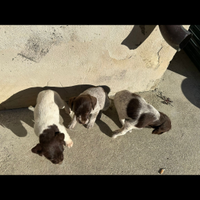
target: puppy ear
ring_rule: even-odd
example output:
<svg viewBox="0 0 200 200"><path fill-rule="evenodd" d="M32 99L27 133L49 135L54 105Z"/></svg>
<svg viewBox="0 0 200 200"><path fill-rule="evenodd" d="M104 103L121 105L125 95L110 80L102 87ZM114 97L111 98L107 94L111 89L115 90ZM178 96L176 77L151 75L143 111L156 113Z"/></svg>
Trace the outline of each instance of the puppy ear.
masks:
<svg viewBox="0 0 200 200"><path fill-rule="evenodd" d="M41 144L40 143L38 144L30 150L32 151L32 152L37 154L41 156L43 155L42 148Z"/></svg>
<svg viewBox="0 0 200 200"><path fill-rule="evenodd" d="M77 98L75 97L71 97L69 100L69 104L68 102L70 108L72 109L70 110L73 110L73 106L74 100Z"/></svg>
<svg viewBox="0 0 200 200"><path fill-rule="evenodd" d="M161 127L159 127L155 128L152 132L152 134L158 134L158 135L163 133L163 131L159 128Z"/></svg>
<svg viewBox="0 0 200 200"><path fill-rule="evenodd" d="M95 97L91 96L90 96L91 100L91 102L93 110L94 110L94 108L97 102L97 99Z"/></svg>
<svg viewBox="0 0 200 200"><path fill-rule="evenodd" d="M155 127L155 128L152 133L155 134L161 134L170 130L171 128L171 121L169 117L165 114L161 112L159 112L160 114L160 120L161 124L159 126Z"/></svg>
<svg viewBox="0 0 200 200"><path fill-rule="evenodd" d="M161 134L170 130L171 128L171 121L168 119L166 119L165 122L158 127L157 127L151 132L154 134Z"/></svg>

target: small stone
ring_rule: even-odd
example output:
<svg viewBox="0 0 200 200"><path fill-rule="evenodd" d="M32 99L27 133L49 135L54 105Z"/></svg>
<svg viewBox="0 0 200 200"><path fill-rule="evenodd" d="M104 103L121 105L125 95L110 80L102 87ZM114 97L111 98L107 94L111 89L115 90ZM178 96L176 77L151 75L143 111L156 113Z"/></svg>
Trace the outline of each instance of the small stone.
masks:
<svg viewBox="0 0 200 200"><path fill-rule="evenodd" d="M158 172L160 173L158 174L163 174L165 170L165 168L160 168Z"/></svg>

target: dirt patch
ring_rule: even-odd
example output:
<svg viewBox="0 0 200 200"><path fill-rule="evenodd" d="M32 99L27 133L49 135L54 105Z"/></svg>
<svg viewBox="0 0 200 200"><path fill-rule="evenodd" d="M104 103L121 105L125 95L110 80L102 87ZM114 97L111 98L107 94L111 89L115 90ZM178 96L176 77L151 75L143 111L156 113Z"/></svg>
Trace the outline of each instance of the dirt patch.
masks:
<svg viewBox="0 0 200 200"><path fill-rule="evenodd" d="M50 34L46 36L48 37L42 37L42 36L38 34L34 34L30 36L26 43L24 49L17 55L20 55L25 58L38 63L49 51L51 49L52 45L56 45L59 44L62 38L62 37L58 32L57 34L55 29L54 28L53 32L49 33Z"/></svg>

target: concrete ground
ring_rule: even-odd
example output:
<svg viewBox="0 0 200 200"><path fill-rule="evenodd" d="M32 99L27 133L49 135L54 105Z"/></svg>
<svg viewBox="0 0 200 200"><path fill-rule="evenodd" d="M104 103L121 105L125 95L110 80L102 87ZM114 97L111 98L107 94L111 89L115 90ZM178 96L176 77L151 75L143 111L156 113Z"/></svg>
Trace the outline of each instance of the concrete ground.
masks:
<svg viewBox="0 0 200 200"><path fill-rule="evenodd" d="M0 111L0 139L1 143L0 148L0 174L42 174L46 175L51 174L77 175L88 174L143 174L148 174L158 175L161 168L165 168L163 175L180 174L200 174L200 127L199 123L200 111L200 73L185 53L183 50L175 55L156 90L147 92L140 93L147 101L160 111L164 112L171 118L172 124L172 129L167 133L160 135L151 134L152 129L148 128L140 130L133 130L133 132L117 138L113 140L110 136L114 130L118 129L120 125L115 109L112 104L109 110L102 114L101 119L98 119L93 129L88 130L78 123L73 131L68 131L75 145L70 149L65 148L64 155L64 162L60 165L55 165L46 159L31 152L31 148L38 143L38 137L34 134L33 127L33 108L26 108ZM160 92L173 101L172 105L167 105L162 103L163 100L159 97ZM65 121L65 125L69 124L70 118L62 110L61 113Z"/></svg>

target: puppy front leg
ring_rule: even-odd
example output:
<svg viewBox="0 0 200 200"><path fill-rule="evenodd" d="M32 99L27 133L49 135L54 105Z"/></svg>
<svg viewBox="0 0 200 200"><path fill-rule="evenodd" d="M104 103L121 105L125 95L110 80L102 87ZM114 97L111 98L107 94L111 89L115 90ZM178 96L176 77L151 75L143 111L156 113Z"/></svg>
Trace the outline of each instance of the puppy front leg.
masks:
<svg viewBox="0 0 200 200"><path fill-rule="evenodd" d="M115 131L113 131L112 139L113 138L114 139L118 137L119 136L125 135L125 134L133 129L133 126L125 120L125 122L123 126L119 129Z"/></svg>
<svg viewBox="0 0 200 200"><path fill-rule="evenodd" d="M65 128L65 131L63 131L65 135L64 141L66 146L67 144L68 148L71 148L73 146L73 142L70 137Z"/></svg>
<svg viewBox="0 0 200 200"><path fill-rule="evenodd" d="M65 139L65 143L67 144L68 148L71 148L73 146L73 142L69 137L66 141Z"/></svg>
<svg viewBox="0 0 200 200"><path fill-rule="evenodd" d="M94 112L90 118L90 119L89 123L86 125L86 129L87 127L89 129L93 127L99 112L96 112L95 114Z"/></svg>
<svg viewBox="0 0 200 200"><path fill-rule="evenodd" d="M76 117L76 115L74 114L72 119L68 126L68 127L70 130L74 128L77 122Z"/></svg>

